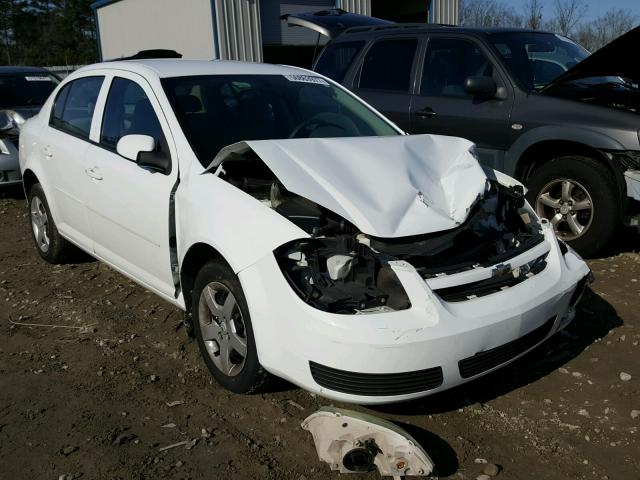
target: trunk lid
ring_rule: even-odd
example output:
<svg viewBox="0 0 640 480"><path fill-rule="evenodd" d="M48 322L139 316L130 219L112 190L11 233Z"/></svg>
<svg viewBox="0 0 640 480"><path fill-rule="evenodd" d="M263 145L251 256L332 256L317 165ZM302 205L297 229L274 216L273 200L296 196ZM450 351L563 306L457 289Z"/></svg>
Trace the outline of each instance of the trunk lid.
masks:
<svg viewBox="0 0 640 480"><path fill-rule="evenodd" d="M339 8L335 8L312 12L308 12L282 15L280 18L287 21L288 25L304 27L312 30L331 39L335 38L345 30L352 27L373 26L380 26L393 24L393 22L373 17L348 12Z"/></svg>

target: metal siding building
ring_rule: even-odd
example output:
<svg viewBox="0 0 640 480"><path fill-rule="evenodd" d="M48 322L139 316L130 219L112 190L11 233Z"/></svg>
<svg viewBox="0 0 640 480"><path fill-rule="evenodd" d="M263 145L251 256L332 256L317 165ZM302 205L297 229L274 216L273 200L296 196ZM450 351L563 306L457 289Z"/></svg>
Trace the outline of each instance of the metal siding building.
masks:
<svg viewBox="0 0 640 480"><path fill-rule="evenodd" d="M372 15L372 4L389 0L122 0L100 0L93 3L101 59L113 59L132 55L142 50L153 49L166 49L178 51L187 59L228 59L263 62L263 45L295 47L312 46L317 42L317 35L307 29L288 26L279 19L282 14L336 8L366 15ZM430 22L457 24L458 0L413 0L413 8L429 13Z"/></svg>

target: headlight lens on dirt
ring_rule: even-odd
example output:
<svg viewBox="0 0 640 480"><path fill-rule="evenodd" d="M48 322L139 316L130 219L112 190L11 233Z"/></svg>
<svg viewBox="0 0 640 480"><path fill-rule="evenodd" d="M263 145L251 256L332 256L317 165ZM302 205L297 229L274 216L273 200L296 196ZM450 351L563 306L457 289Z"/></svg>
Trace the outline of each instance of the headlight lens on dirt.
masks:
<svg viewBox="0 0 640 480"><path fill-rule="evenodd" d="M371 248L348 235L329 238L303 239L288 243L277 249L274 254L283 274L294 291L308 304L323 311L342 314L375 313L406 309L410 307L409 299L395 273Z"/></svg>

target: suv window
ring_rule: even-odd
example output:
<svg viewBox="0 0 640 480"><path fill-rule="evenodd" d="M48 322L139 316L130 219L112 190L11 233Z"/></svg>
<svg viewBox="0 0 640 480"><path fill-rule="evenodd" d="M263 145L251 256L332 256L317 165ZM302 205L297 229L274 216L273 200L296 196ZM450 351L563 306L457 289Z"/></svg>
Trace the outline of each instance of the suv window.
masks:
<svg viewBox="0 0 640 480"><path fill-rule="evenodd" d="M360 76L359 88L364 89L382 90L402 92L409 92L412 65L419 40L415 39L400 39L379 41L370 48L364 59Z"/></svg>
<svg viewBox="0 0 640 480"><path fill-rule="evenodd" d="M53 110L50 123L54 127L76 136L88 139L90 131L92 119L97 99L104 77L83 77L69 83L62 88L58 94L56 100Z"/></svg>
<svg viewBox="0 0 640 480"><path fill-rule="evenodd" d="M124 135L135 134L148 135L153 137L156 141L156 145L162 145L162 131L160 123L150 102L142 87L133 81L115 76L111 84L104 112L100 143L110 149L115 150L118 142Z"/></svg>
<svg viewBox="0 0 640 480"><path fill-rule="evenodd" d="M457 39L431 39L428 45L423 70L421 89L421 94L427 96L440 96L463 97L469 96L465 91L464 85L466 77L473 76L493 76L493 66L491 62L477 46L469 41Z"/></svg>
<svg viewBox="0 0 640 480"><path fill-rule="evenodd" d="M315 67L316 71L338 82L342 82L352 62L364 45L364 40L357 42L346 42L329 44L324 50Z"/></svg>

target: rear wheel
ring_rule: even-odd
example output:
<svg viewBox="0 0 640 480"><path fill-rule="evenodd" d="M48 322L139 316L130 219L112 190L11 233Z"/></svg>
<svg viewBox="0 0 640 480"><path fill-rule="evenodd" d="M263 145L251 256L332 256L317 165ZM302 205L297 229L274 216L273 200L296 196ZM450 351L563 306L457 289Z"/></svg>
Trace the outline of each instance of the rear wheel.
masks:
<svg viewBox="0 0 640 480"><path fill-rule="evenodd" d="M528 198L539 216L548 219L554 227L558 237L568 243L582 255L588 256L597 252L609 242L619 226L619 210L614 179L606 167L591 158L579 156L568 156L554 159L534 170L528 179Z"/></svg>
<svg viewBox="0 0 640 480"><path fill-rule="evenodd" d="M69 242L60 235L54 221L45 195L41 186L38 182L31 189L28 194L29 210L32 232L32 237L37 250L41 257L49 263L56 264L65 262L69 257L74 248Z"/></svg>
<svg viewBox="0 0 640 480"><path fill-rule="evenodd" d="M258 359L250 316L242 288L237 277L229 267L218 262L212 261L204 266L196 277L191 305L194 331L200 351L211 374L222 386L236 393L252 393L262 390L270 376L260 364Z"/></svg>

